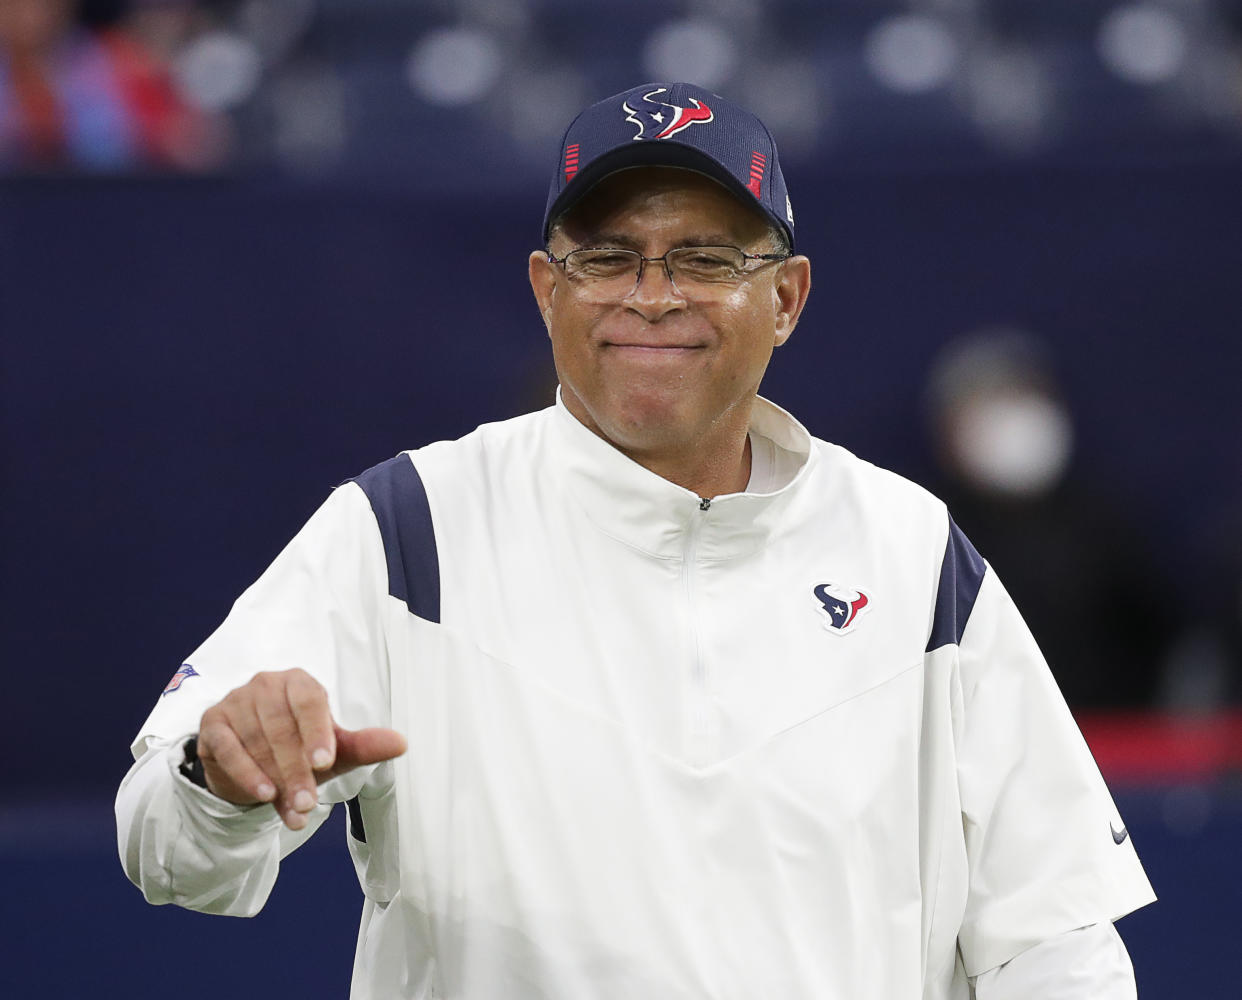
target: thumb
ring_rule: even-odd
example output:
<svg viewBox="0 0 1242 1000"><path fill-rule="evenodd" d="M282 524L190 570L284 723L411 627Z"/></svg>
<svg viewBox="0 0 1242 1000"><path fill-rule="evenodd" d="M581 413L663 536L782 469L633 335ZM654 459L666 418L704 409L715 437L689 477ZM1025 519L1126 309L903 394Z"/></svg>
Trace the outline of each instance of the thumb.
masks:
<svg viewBox="0 0 1242 1000"><path fill-rule="evenodd" d="M323 774L329 777L334 777L358 767L388 760L404 754L408 746L404 736L394 730L386 728L369 728L352 731L335 726L336 752L334 764Z"/></svg>

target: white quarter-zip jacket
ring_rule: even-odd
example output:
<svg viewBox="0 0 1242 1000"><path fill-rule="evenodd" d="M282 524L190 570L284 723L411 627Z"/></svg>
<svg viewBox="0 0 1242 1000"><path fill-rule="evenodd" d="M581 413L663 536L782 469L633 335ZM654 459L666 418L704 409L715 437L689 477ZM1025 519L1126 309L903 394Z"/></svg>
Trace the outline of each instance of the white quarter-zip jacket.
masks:
<svg viewBox="0 0 1242 1000"><path fill-rule="evenodd" d="M811 436L785 412L759 399L751 429L769 457L753 491L704 500L638 466L557 406L398 456L339 488L235 607L141 727L117 805L122 860L148 898L217 913L254 914L269 895L282 857L303 841L339 800L349 802L347 836L365 899L351 995L362 998L757 1000L960 1000L972 980L1053 941L1086 941L1070 932L1109 922L1154 899L1121 818L1034 642L1002 586L937 500L916 486ZM177 775L181 744L209 706L261 670L304 668L325 685L334 717L346 729L390 724L409 739L405 756L326 782L306 831L286 831L270 806L235 808Z"/></svg>

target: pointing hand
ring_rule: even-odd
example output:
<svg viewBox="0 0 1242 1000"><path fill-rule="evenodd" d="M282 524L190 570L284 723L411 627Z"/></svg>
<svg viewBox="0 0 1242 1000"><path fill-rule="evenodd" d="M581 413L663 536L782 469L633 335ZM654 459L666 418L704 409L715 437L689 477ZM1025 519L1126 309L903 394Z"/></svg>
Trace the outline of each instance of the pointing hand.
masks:
<svg viewBox="0 0 1242 1000"><path fill-rule="evenodd" d="M318 783L357 768L397 757L406 751L405 737L390 728L372 728L350 731L337 726L332 718L325 689L305 671L297 668L280 672L261 672L204 713L199 730L197 751L203 766L208 790L220 798L239 805L272 802L288 829L297 830L304 828L307 815L317 802Z"/></svg>

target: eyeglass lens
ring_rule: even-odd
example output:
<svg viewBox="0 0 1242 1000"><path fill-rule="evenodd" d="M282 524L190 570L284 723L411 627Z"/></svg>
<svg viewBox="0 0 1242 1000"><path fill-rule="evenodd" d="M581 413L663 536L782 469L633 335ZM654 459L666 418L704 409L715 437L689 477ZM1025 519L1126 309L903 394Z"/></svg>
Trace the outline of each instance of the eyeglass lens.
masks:
<svg viewBox="0 0 1242 1000"><path fill-rule="evenodd" d="M671 250L661 258L645 258L636 251L617 249L584 249L570 252L565 259L566 274L586 293L596 297L626 296L636 286L645 265L663 266L679 291L698 294L725 293L746 278L745 255L737 247L717 247L685 247Z"/></svg>

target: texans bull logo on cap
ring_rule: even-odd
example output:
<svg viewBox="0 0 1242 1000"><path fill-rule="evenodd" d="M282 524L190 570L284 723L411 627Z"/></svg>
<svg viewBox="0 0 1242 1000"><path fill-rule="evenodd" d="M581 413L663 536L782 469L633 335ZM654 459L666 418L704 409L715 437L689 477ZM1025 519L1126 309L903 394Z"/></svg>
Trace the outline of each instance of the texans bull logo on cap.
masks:
<svg viewBox="0 0 1242 1000"><path fill-rule="evenodd" d="M626 114L626 120L634 124L638 130L632 139L662 139L667 138L695 124L713 121L714 114L707 104L693 97L687 98L694 107L683 107L655 99L658 95L667 93L667 88L659 88L644 94L640 100L630 99L622 102L622 107Z"/></svg>

